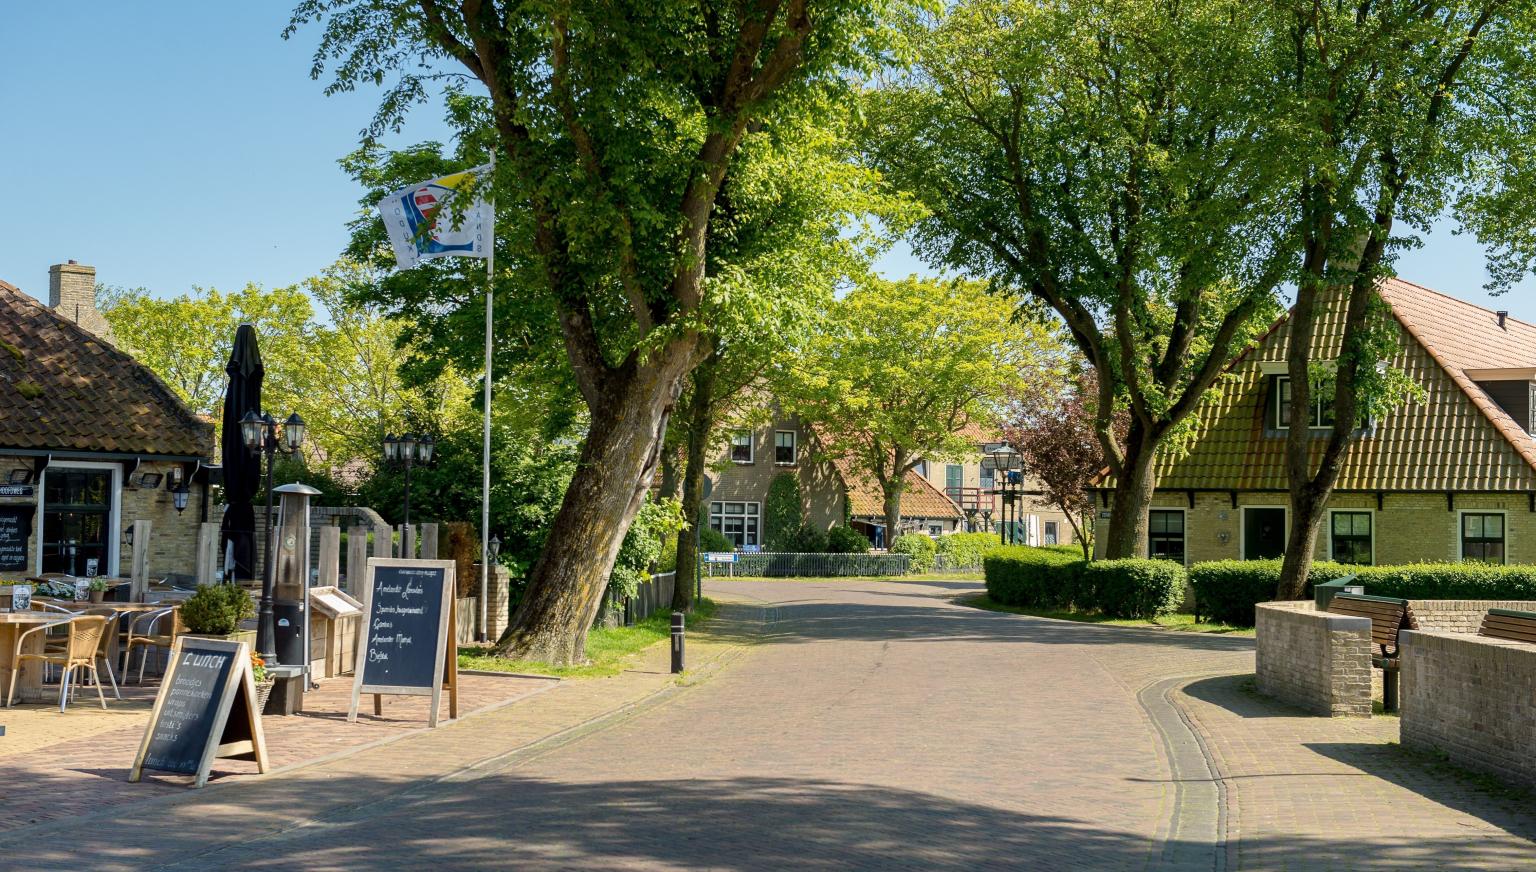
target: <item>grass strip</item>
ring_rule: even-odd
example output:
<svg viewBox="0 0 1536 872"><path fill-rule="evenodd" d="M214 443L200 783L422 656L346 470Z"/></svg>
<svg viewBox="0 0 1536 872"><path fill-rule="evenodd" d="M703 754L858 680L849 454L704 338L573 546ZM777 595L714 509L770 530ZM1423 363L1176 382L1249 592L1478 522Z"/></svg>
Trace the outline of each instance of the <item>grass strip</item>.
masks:
<svg viewBox="0 0 1536 872"><path fill-rule="evenodd" d="M995 602L986 594L956 599L960 604L985 610L1086 623L1171 631L1244 636L1254 636L1254 628L1202 621L1197 621L1193 614L1177 613L1160 616L1154 619L1116 619L1097 613L1043 609L1012 606Z"/></svg>
<svg viewBox="0 0 1536 872"><path fill-rule="evenodd" d="M589 630L586 646L587 664L560 666L532 660L514 660L494 655L489 648L481 646L461 646L458 650L458 666L463 669L545 675L563 678L588 678L610 676L622 672L635 655L655 644L670 639L670 610L661 610L632 626L602 627ZM715 614L717 606L712 600L705 598L698 601L686 620L689 631L699 628Z"/></svg>

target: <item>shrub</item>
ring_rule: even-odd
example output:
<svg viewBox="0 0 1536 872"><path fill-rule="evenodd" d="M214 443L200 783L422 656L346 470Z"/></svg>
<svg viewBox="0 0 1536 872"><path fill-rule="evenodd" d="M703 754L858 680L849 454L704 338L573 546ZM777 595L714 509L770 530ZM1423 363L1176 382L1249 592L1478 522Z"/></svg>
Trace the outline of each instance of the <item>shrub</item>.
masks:
<svg viewBox="0 0 1536 872"><path fill-rule="evenodd" d="M799 478L793 473L781 472L772 479L764 505L764 521L766 528L764 543L766 549L772 551L792 551L801 550L796 541L804 526L804 516Z"/></svg>
<svg viewBox="0 0 1536 872"><path fill-rule="evenodd" d="M863 534L849 526L837 526L829 530L826 535L826 552L837 554L867 554L870 549L869 539Z"/></svg>
<svg viewBox="0 0 1536 872"><path fill-rule="evenodd" d="M667 537L676 535L686 524L681 502L674 498L663 498L656 500L648 500L641 507L622 542L609 579L610 600L617 603L635 595L640 583L649 579L649 568L659 561Z"/></svg>
<svg viewBox="0 0 1536 872"><path fill-rule="evenodd" d="M1414 599L1536 600L1536 566L1506 566L1475 563L1447 563L1370 567L1358 567L1358 575L1368 594Z"/></svg>
<svg viewBox="0 0 1536 872"><path fill-rule="evenodd" d="M993 549L983 557L982 562L988 595L996 602L1019 606L1066 609L1076 605L1083 607L1091 606L1091 597L1083 586L1085 562L1060 552L1026 546L1007 546Z"/></svg>
<svg viewBox="0 0 1536 872"><path fill-rule="evenodd" d="M818 553L828 551L828 543L829 537L827 532L807 522L802 524L794 534L792 542L782 550L800 553Z"/></svg>
<svg viewBox="0 0 1536 872"><path fill-rule="evenodd" d="M983 556L992 550L1001 547L1001 538L997 533L983 532L956 533L939 537L937 543L938 567L944 569L953 570L981 568Z"/></svg>
<svg viewBox="0 0 1536 872"><path fill-rule="evenodd" d="M889 552L899 554L908 554L911 558L911 571L920 573L932 571L934 564L937 547L930 536L920 533L907 533L896 537L890 545Z"/></svg>
<svg viewBox="0 0 1536 872"><path fill-rule="evenodd" d="M1190 584L1194 591L1196 611L1202 617L1223 623L1251 627L1255 621L1255 604L1275 599L1282 563L1279 559L1256 561L1227 560L1194 564L1188 571ZM1328 562L1314 563L1307 587L1307 594L1311 595L1311 585L1351 574L1357 568Z"/></svg>
<svg viewBox="0 0 1536 872"><path fill-rule="evenodd" d="M835 553L816 553L764 552L753 554L740 554L731 572L738 577L829 577L852 576L899 576L908 573L910 556L901 554ZM724 574L725 569L716 569L715 574Z"/></svg>
<svg viewBox="0 0 1536 872"><path fill-rule="evenodd" d="M181 618L190 632L199 634L226 635L236 631L241 621L255 614L255 608L249 594L240 586L232 584L213 584L199 587L194 594L183 602L180 609Z"/></svg>
<svg viewBox="0 0 1536 872"><path fill-rule="evenodd" d="M733 543L720 532L711 527L707 523L702 525L699 530L699 553L712 552L730 552L735 550Z"/></svg>
<svg viewBox="0 0 1536 872"><path fill-rule="evenodd" d="M1148 619L1175 611L1181 602L1187 577L1184 567L1171 560L1125 559L1097 561L1087 564L1082 573L1087 587L1092 589L1094 602L1099 611L1112 617Z"/></svg>

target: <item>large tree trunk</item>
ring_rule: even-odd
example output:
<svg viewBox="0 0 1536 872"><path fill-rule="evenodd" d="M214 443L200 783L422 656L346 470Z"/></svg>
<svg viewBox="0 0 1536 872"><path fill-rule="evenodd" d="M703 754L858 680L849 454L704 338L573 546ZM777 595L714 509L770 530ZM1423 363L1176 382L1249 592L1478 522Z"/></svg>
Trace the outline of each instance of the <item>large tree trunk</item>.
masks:
<svg viewBox="0 0 1536 872"><path fill-rule="evenodd" d="M495 651L502 656L561 664L583 663L586 636L597 614L621 542L647 493L658 462L661 441L693 348L687 342L657 351L648 363L634 367L627 378L615 380L606 402L590 404L592 419L577 467L543 549L530 574L527 591Z"/></svg>
<svg viewBox="0 0 1536 872"><path fill-rule="evenodd" d="M884 520L886 525L885 548L890 548L899 532L901 520L901 508L904 479L889 479L882 483Z"/></svg>
<svg viewBox="0 0 1536 872"><path fill-rule="evenodd" d="M719 355L718 350L694 371L692 396L687 411L687 454L683 480L683 510L691 528L681 532L677 541L676 570L672 607L673 611L688 611L691 607L695 579L698 573L698 526L702 524L703 488L708 461L707 454L713 422L713 399Z"/></svg>
<svg viewBox="0 0 1536 872"><path fill-rule="evenodd" d="M1120 473L1116 477L1111 506L1111 515L1105 537L1105 559L1120 559L1144 557L1148 554L1148 512L1156 487L1154 469L1156 454L1156 443L1141 434L1138 427L1134 426L1127 440Z"/></svg>

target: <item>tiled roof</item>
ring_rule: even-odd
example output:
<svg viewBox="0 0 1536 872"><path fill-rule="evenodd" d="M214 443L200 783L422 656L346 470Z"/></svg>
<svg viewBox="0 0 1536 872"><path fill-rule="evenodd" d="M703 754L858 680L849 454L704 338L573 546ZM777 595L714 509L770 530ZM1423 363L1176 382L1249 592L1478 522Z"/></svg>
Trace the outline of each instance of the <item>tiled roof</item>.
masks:
<svg viewBox="0 0 1536 872"><path fill-rule="evenodd" d="M213 450L212 426L198 419L156 375L129 356L5 282L0 282L0 410L0 448L43 449L208 458Z"/></svg>
<svg viewBox="0 0 1536 872"><path fill-rule="evenodd" d="M1510 319L1501 331L1492 312L1402 280L1387 280L1380 291L1398 321L1401 350L1391 363L1425 390L1425 403L1407 403L1382 416L1373 433L1348 448L1337 488L1348 491L1523 491L1536 489L1536 442L1464 374L1467 369L1536 367L1536 328ZM1285 362L1290 323L1283 318L1259 343L1236 360L1218 385L1220 395L1204 403L1197 415L1198 435L1184 455L1164 454L1159 463L1158 486L1164 489L1285 490L1285 437L1266 432L1267 380L1261 365ZM1335 359L1340 346L1345 300L1341 294L1322 302L1314 343L1315 360ZM1319 455L1326 440L1319 437L1313 443Z"/></svg>
<svg viewBox="0 0 1536 872"><path fill-rule="evenodd" d="M963 514L955 503L914 471L909 470L905 477L907 486L902 496L901 515L907 518L964 518ZM884 515L884 498L878 483L859 474L850 462L840 459L832 461L847 489L851 515L858 517L880 517Z"/></svg>

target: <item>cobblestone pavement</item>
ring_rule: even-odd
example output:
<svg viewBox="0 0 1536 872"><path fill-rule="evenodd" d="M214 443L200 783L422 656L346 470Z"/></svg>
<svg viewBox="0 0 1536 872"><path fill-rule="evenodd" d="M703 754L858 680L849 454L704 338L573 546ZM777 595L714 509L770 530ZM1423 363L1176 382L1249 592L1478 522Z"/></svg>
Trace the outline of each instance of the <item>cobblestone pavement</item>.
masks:
<svg viewBox="0 0 1536 872"><path fill-rule="evenodd" d="M29 867L78 862L82 847L103 867L315 869L375 868L660 869L1268 869L1536 868L1536 821L1529 797L1502 794L1394 746L1396 720L1345 721L1306 717L1255 696L1245 687L1253 659L1251 639L1083 625L978 611L950 601L978 587L968 582L720 582L712 595L759 604L701 647L719 656L714 672L680 688L638 669L607 685L569 683L517 705L330 764L142 809L137 826L105 819L28 840L0 838L0 854ZM631 702L618 713L593 721L591 713L612 708L615 695Z"/></svg>

